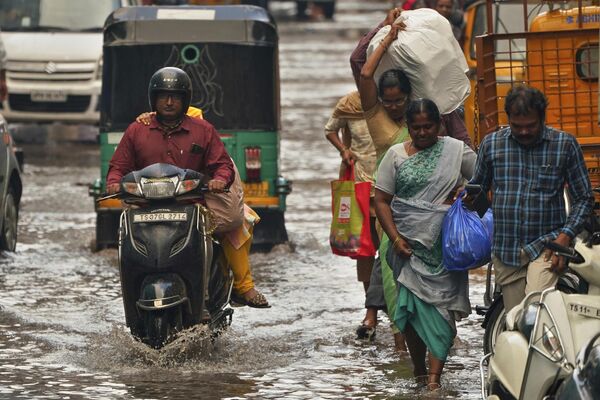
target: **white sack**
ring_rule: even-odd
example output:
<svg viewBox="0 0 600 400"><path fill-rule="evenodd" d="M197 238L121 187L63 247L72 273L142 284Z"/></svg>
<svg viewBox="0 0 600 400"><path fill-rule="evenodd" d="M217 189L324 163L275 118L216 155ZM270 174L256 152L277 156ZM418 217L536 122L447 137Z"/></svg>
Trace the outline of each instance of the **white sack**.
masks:
<svg viewBox="0 0 600 400"><path fill-rule="evenodd" d="M377 84L382 73L390 69L402 69L409 78L412 88L411 99L428 98L434 101L442 114L450 113L460 106L470 93L470 84L466 74L469 69L462 51L454 36L449 22L435 10L426 8L404 11L395 22L403 21L406 25L406 30L398 32L398 37L389 47L387 52L383 56L373 78ZM372 39L367 50L367 56L371 55L380 42L390 32L391 26L384 26Z"/></svg>

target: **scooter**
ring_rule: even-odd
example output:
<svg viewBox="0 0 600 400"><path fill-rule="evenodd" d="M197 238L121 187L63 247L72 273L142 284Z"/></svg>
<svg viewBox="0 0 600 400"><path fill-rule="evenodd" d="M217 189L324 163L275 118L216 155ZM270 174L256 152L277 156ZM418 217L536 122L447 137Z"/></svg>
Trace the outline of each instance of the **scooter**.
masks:
<svg viewBox="0 0 600 400"><path fill-rule="evenodd" d="M484 330L483 343L483 351L484 355L492 352L498 337L506 328L506 311L502 294L500 287L492 282L493 263L491 262L487 265L486 278L486 289L484 295L484 304L475 306L475 310L478 315L485 316L481 326ZM565 273L560 276L556 288L566 294L582 293L587 293L587 283L571 270L567 269ZM595 216L591 215L586 222L585 227L586 232L592 233L600 230L600 225ZM570 200L566 189L564 193L566 212L568 214L570 207ZM594 190L600 193L600 189Z"/></svg>
<svg viewBox="0 0 600 400"><path fill-rule="evenodd" d="M126 204L120 218L118 249L121 284L126 323L134 337L154 348L160 348L171 341L177 332L198 324L206 324L213 333L218 332L231 324L233 310L229 306L233 280L220 246L211 235L213 229L210 212L199 203L207 189L202 184L204 176L196 171L181 169L172 165L158 163L125 175L121 181L121 191L116 196Z"/></svg>
<svg viewBox="0 0 600 400"><path fill-rule="evenodd" d="M597 378L600 374L600 345L597 341L600 331L600 231L583 238L577 238L574 248L567 248L548 241L545 246L570 261L570 269L588 283L587 294L567 294L555 288L529 294L521 303L506 314L504 331L498 335L493 351L483 357L480 363L482 398L489 399L587 399L600 398L599 384ZM593 397L585 397L586 392L591 392ZM583 397L575 397L579 388L579 394Z"/></svg>
<svg viewBox="0 0 600 400"><path fill-rule="evenodd" d="M475 310L478 315L484 316L481 326L484 330L483 341L483 354L488 354L492 352L498 337L505 329L506 311L500 286L492 283L493 263L490 262L487 266L486 277L486 290L484 294L484 305L475 305ZM560 276L557 285L557 289L568 294L587 292L587 283L569 269L565 273Z"/></svg>

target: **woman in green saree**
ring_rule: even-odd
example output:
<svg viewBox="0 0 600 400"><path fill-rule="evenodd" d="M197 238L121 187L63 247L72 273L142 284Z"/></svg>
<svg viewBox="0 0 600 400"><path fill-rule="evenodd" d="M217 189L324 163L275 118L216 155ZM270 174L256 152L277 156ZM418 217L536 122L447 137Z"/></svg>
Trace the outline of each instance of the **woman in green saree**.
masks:
<svg viewBox="0 0 600 400"><path fill-rule="evenodd" d="M381 161L377 174L375 204L377 217L389 240L386 253L380 255L389 265L397 284L397 295L394 313L390 315L396 327L404 333L414 367L414 374L424 380L427 375L427 386L431 391L440 388L440 376L450 348L456 335L455 321L468 315L470 311L468 296L468 277L466 272L448 272L442 266L441 226L454 194L464 181L471 178L476 160L476 154L463 142L449 137L438 137L441 121L438 108L431 100L421 99L410 102L407 108L406 119L410 140L391 146ZM429 373L426 364L426 355L429 351Z"/></svg>
<svg viewBox="0 0 600 400"><path fill-rule="evenodd" d="M405 73L399 69L392 69L384 72L376 85L374 77L375 72L388 48L396 39L399 31L405 29L404 25L392 24L389 32L367 59L365 53L370 39L364 42L364 37L353 54L351 60L356 57L356 68L360 67L359 92L366 122L375 147L378 164L391 146L410 140L405 119L405 113L412 91L411 82ZM385 234L380 238L379 256L375 264L371 278L371 288L377 288L382 284L388 316L393 320L397 299L397 291L395 279L385 257L390 242ZM463 122L457 117L450 118L454 113L441 117L440 129L437 134L441 136L448 135L469 144L470 140ZM406 344L403 336L393 324L395 345L397 351L406 351ZM365 319L364 325L375 326L378 321ZM387 23L394 20L399 15L392 13L386 18ZM364 65L357 62L360 59L365 59Z"/></svg>

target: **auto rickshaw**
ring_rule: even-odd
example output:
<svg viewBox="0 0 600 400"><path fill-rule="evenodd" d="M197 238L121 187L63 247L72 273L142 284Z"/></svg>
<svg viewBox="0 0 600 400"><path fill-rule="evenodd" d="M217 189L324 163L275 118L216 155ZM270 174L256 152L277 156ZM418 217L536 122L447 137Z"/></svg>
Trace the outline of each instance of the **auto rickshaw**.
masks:
<svg viewBox="0 0 600 400"><path fill-rule="evenodd" d="M594 2L581 0L569 3L557 1L517 1L481 0L472 4L466 11L467 25L465 52L469 66L477 73L471 75L473 87L471 98L465 103L465 120L467 127L473 134L473 143L478 145L485 135L507 125L507 117L504 111L504 100L508 91L513 85L524 83L542 91L548 99L548 107L546 111L546 124L574 135L582 148L587 168L593 187L600 186L600 127L598 123L598 36L600 7ZM600 201L600 194L595 197Z"/></svg>
<svg viewBox="0 0 600 400"><path fill-rule="evenodd" d="M202 110L204 118L215 126L240 173L245 192L245 202L257 212L261 219L254 232L254 248L266 249L288 240L284 219L287 195L291 192L291 183L280 175L279 155L280 103L279 86L278 35L275 22L265 9L253 6L230 6L146 7L129 7L116 10L108 18L104 26L103 75L100 127L101 164L100 177L90 188L90 194L97 200L106 189L105 182L109 162L124 132L140 113L150 110L147 94L148 80L157 69L167 66L179 67L189 73L193 83L193 95L191 105ZM95 250L116 246L121 203L110 199L94 203L97 216Z"/></svg>

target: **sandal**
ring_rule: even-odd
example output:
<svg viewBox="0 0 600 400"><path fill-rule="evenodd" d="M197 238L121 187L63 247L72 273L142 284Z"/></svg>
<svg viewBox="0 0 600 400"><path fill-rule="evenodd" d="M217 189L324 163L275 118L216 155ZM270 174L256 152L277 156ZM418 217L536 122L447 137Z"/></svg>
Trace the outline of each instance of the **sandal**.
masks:
<svg viewBox="0 0 600 400"><path fill-rule="evenodd" d="M430 372L428 377L427 390L431 392L436 392L441 390L440 377L441 374L436 373L432 373ZM437 379L433 379L433 383L432 381L432 377L437 377Z"/></svg>
<svg viewBox="0 0 600 400"><path fill-rule="evenodd" d="M232 293L231 298L231 302L237 305L241 305L248 306L254 308L271 308L271 306L268 302L266 298L261 292L257 291L257 292L252 298L246 299L241 295Z"/></svg>
<svg viewBox="0 0 600 400"><path fill-rule="evenodd" d="M366 324L370 321L364 319L360 326L356 329L357 339L365 339L368 341L373 341L375 337L376 333L376 323L371 326L371 324Z"/></svg>

